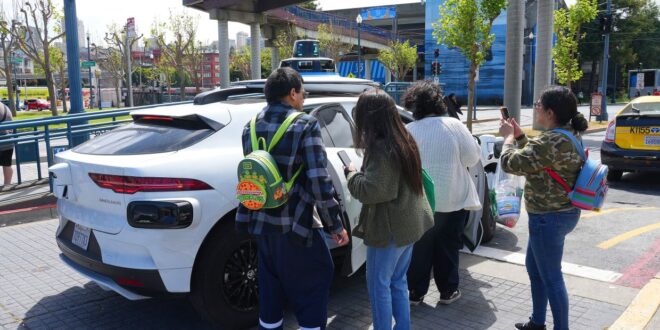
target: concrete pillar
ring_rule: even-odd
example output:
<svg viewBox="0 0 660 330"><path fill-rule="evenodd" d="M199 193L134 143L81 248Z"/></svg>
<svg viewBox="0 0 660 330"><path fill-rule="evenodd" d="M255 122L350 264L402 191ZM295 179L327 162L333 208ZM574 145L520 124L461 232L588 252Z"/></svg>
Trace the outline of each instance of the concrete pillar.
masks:
<svg viewBox="0 0 660 330"><path fill-rule="evenodd" d="M280 59L279 52L279 48L275 47L271 47L271 68L274 72L278 67L279 69Z"/></svg>
<svg viewBox="0 0 660 330"><path fill-rule="evenodd" d="M261 35L260 22L255 22L250 24L251 36L251 79L261 79L261 50L260 45Z"/></svg>
<svg viewBox="0 0 660 330"><path fill-rule="evenodd" d="M373 60L369 59L364 59L365 63L364 74L365 72L364 79L365 79L371 80L371 64Z"/></svg>
<svg viewBox="0 0 660 330"><path fill-rule="evenodd" d="M230 50L229 52L228 20L218 20L218 41L219 53L220 75L220 87L224 89L230 87L229 56Z"/></svg>
<svg viewBox="0 0 660 330"><path fill-rule="evenodd" d="M536 48L536 61L534 76L535 76L534 85L534 102L539 99L544 89L551 84L552 70L552 44L554 17L553 18L554 4L554 0L539 0L537 6L537 27ZM540 129L539 125L534 124L534 129Z"/></svg>
<svg viewBox="0 0 660 330"><path fill-rule="evenodd" d="M521 1L509 1L507 11L506 51L505 56L504 107L506 106L512 118L516 119L520 123L520 111L522 91L523 55L524 39L524 16L525 4Z"/></svg>

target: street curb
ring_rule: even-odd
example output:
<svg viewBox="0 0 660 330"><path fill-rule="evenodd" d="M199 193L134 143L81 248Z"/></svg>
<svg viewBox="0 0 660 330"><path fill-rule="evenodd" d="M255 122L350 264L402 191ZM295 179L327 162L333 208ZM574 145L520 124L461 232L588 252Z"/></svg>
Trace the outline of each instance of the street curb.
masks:
<svg viewBox="0 0 660 330"><path fill-rule="evenodd" d="M21 209L2 211L0 213L0 228L10 226L52 219L58 217L58 214L56 204L49 204Z"/></svg>
<svg viewBox="0 0 660 330"><path fill-rule="evenodd" d="M637 329L642 330L647 326L654 316L660 305L660 274L657 274L654 279L653 279L642 288L627 308L608 330L628 330Z"/></svg>

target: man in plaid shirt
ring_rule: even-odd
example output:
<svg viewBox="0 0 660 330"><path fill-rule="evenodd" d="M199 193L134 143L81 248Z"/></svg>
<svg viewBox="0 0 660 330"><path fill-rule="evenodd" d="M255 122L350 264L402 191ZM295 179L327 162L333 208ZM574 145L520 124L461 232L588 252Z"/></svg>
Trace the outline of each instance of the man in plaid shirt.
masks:
<svg viewBox="0 0 660 330"><path fill-rule="evenodd" d="M239 204L236 219L236 229L240 232L248 232L256 236L258 249L259 319L261 329L281 329L283 325L283 305L286 299L292 304L301 329L324 329L327 321L327 304L334 267L322 230L325 226L339 245L348 244L348 235L341 222L339 204L334 198L334 188L327 169L327 157L318 122L311 116L303 115L294 122L270 153L274 158L284 178L290 178L302 164L304 170L295 181L286 204L277 208L252 211ZM304 92L301 76L292 68L281 68L271 73L263 89L269 105L257 116L256 135L270 141L277 130L290 113L303 110ZM242 138L244 155L252 152L249 123L244 128Z"/></svg>

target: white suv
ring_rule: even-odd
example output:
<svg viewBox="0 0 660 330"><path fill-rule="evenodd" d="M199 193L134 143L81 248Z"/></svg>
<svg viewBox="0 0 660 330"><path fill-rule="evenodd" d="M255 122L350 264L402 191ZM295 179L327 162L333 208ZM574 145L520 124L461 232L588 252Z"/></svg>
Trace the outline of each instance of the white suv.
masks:
<svg viewBox="0 0 660 330"><path fill-rule="evenodd" d="M242 156L241 135L244 125L266 105L262 93L264 81L250 81L228 89L211 91L198 95L193 104L166 106L132 112L133 122L97 137L71 150L56 154L56 164L49 169L54 180L53 190L58 200L60 222L56 237L62 260L69 266L105 289L112 290L131 300L141 299L164 294L189 294L198 311L219 325L229 328L242 328L255 324L257 319L256 247L251 237L234 232L236 170ZM349 194L338 151L345 150L359 169L361 157L353 147L351 111L363 90L378 87L368 80L319 77L305 78L305 88L308 94L304 110L319 119L329 161L328 166L342 207L345 226L349 232L356 225L361 204ZM343 275L351 275L365 263L366 249L361 239L353 237L348 247L336 247L333 240L328 239L337 269ZM490 212L477 212L472 217L483 218L485 237L494 225ZM475 177L485 198L483 166L478 164ZM401 109L401 117L407 122L413 120L409 113Z"/></svg>

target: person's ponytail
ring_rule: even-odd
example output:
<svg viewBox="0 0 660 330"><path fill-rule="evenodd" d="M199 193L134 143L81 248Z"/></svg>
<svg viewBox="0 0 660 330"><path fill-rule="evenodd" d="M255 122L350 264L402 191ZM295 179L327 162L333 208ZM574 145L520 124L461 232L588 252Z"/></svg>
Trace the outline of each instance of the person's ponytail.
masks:
<svg viewBox="0 0 660 330"><path fill-rule="evenodd" d="M584 116L584 115L578 112L574 116L571 120L571 125L573 129L577 132L583 132L587 130L588 128L588 122Z"/></svg>

